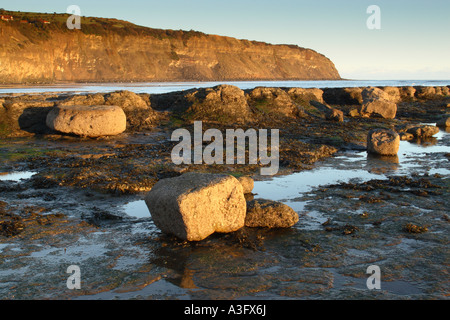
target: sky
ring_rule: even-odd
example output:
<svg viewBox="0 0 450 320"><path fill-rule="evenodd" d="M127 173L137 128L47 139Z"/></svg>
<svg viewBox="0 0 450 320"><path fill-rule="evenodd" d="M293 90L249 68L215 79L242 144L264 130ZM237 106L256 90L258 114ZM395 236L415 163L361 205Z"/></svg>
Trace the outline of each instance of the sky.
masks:
<svg viewBox="0 0 450 320"><path fill-rule="evenodd" d="M364 80L450 80L450 0L340 0L197 0L129 0L125 1L113 0L106 1L78 0L22 0L8 1L0 0L0 7L8 10L56 13L65 13L69 5L79 5L82 16L93 16L126 20L138 25L164 29L183 30L194 30L206 33L277 44L293 44L312 49L330 58L334 63L342 78ZM366 11L371 4L379 7L379 17L374 11ZM370 29L367 25L368 21L379 25L379 29Z"/></svg>

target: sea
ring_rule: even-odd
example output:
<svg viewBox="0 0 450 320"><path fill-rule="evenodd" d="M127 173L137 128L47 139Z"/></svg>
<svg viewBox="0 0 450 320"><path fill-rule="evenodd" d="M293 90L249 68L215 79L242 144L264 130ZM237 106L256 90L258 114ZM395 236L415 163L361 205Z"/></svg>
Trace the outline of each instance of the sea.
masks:
<svg viewBox="0 0 450 320"><path fill-rule="evenodd" d="M364 87L373 86L375 87L388 86L400 87L405 86L445 86L450 85L450 80L322 80L317 81L240 81L194 82L143 82L111 83L81 83L63 84L41 85L6 85L0 86L0 95L17 94L59 93L69 93L73 94L113 92L113 91L126 90L137 93L160 94L186 90L196 88L204 88L213 87L222 84L227 84L236 86L244 90L259 87L287 87L310 88L328 88L351 87Z"/></svg>

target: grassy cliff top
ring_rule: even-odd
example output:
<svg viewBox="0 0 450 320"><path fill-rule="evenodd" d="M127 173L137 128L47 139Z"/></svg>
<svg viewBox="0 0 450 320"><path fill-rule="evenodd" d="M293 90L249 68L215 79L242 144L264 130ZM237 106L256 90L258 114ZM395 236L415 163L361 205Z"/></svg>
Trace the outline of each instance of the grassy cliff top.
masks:
<svg viewBox="0 0 450 320"><path fill-rule="evenodd" d="M140 26L127 21L111 18L107 18L89 17L81 16L81 28L80 32L84 34L102 36L113 34L124 36L150 36L160 40L165 39L177 39L185 42L192 37L206 37L210 36L202 32L191 30L187 31L181 30L160 29ZM33 42L49 39L50 32L65 32L74 31L68 29L66 23L71 14L63 13L45 13L29 12L11 11L0 9L0 15L9 15L13 16L14 20L8 22L0 20L0 24L7 23L15 28L21 33ZM239 40L243 41L247 41L254 44L271 46L273 45L259 41ZM307 49L294 45L285 45L292 49L305 50ZM222 38L229 38L224 36Z"/></svg>
<svg viewBox="0 0 450 320"><path fill-rule="evenodd" d="M80 32L91 35L96 35L100 36L110 34L116 34L124 36L132 35L135 36L151 36L159 39L172 38L177 38L181 40L186 40L194 36L200 37L206 36L203 32L192 31L155 29L136 25L126 21L116 19L108 18L87 17L81 16L81 28ZM51 13L21 12L4 10L0 9L0 15L9 15L13 17L14 21L4 21L0 20L0 25L6 23L17 28L21 33L33 40L44 40L48 37L49 33L54 31L65 32L72 31L67 28L66 23L71 14ZM37 36L31 37L33 31L39 34L38 38Z"/></svg>

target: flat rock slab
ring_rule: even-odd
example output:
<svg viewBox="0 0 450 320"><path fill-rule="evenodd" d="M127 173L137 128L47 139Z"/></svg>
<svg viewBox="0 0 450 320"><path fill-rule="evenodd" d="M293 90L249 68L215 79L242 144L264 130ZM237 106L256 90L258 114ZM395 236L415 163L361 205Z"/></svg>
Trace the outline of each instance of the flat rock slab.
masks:
<svg viewBox="0 0 450 320"><path fill-rule="evenodd" d="M236 231L244 226L246 211L246 203L242 185L237 179L229 175L197 173L186 173L181 176L158 181L146 196L145 201L155 224L162 232L176 236L181 239L191 241L201 241L216 232L225 233Z"/></svg>
<svg viewBox="0 0 450 320"><path fill-rule="evenodd" d="M245 226L248 227L275 228L287 228L296 224L299 220L298 214L289 206L277 201L262 199L255 199L247 202L247 212L245 222Z"/></svg>
<svg viewBox="0 0 450 320"><path fill-rule="evenodd" d="M63 133L89 137L95 137L116 135L126 131L126 116L121 107L110 105L85 106L75 105L72 106L55 106L48 114L46 120L47 126L52 129Z"/></svg>

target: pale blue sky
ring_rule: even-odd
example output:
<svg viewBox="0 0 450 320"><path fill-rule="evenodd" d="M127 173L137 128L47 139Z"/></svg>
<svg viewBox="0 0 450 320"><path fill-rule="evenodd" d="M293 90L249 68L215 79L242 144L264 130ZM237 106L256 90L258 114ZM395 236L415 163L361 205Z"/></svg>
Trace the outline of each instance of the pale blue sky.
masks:
<svg viewBox="0 0 450 320"><path fill-rule="evenodd" d="M450 42L448 37L450 30L450 0L431 0L427 1L407 0L341 0L275 0L169 0L149 1L129 0L125 1L111 0L107 1L77 0L66 1L34 0L0 1L0 7L11 10L64 13L69 5L74 4L80 6L82 15L123 19L139 25L167 29L197 30L206 33L222 35L277 44L294 44L315 50L329 57L334 63L343 78L358 79L450 79ZM381 10L381 30L369 30L366 26L366 22L370 15L366 12L368 5L378 5Z"/></svg>

